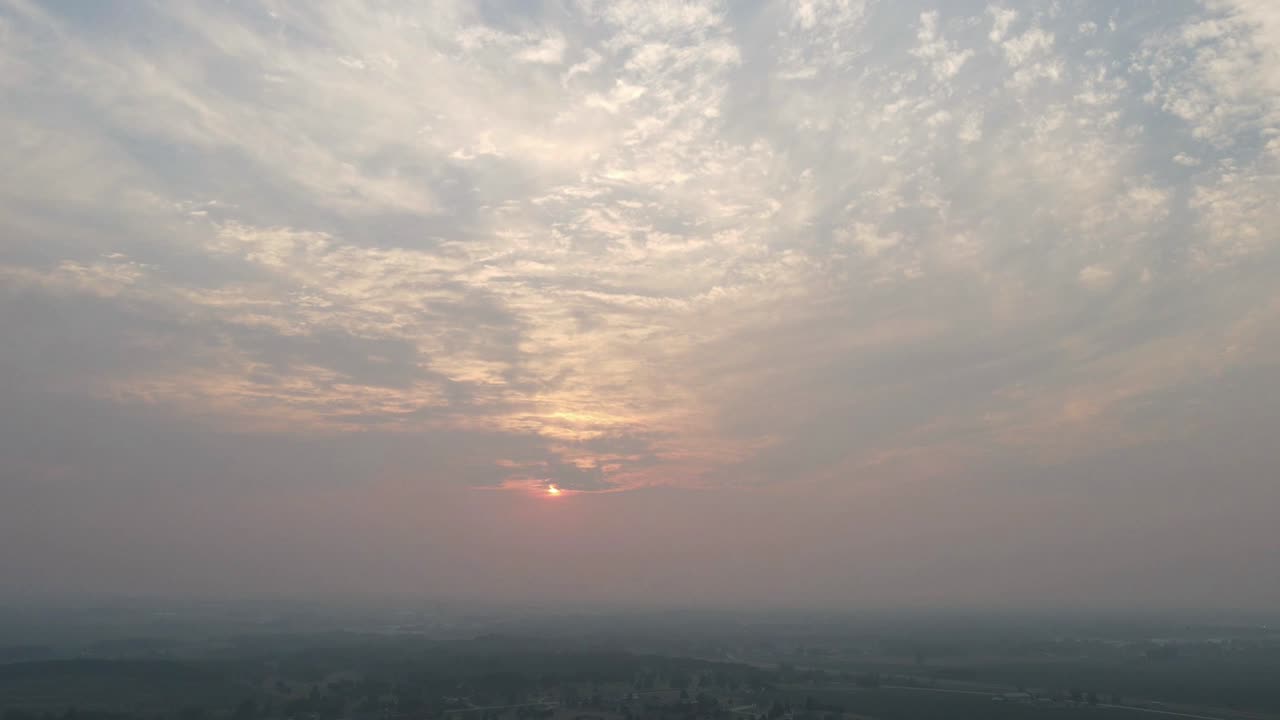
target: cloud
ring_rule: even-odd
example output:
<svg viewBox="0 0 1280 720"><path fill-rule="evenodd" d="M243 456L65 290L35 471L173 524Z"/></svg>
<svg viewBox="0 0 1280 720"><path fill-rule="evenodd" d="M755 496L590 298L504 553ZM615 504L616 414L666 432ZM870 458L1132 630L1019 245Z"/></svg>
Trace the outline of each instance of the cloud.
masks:
<svg viewBox="0 0 1280 720"><path fill-rule="evenodd" d="M1267 2L1215 2L1189 9L1125 8L1105 17L1087 8L941 8L919 3L799 2L744 9L717 3L594 3L498 20L464 3L428 14L332 4L127 8L104 20L83 9L4 4L0 120L20 171L0 183L3 293L33 308L105 307L120 332L85 336L104 361L44 366L17 350L5 361L52 391L252 432L472 436L495 447L450 467L486 487L555 483L577 491L782 484L796 477L834 479L853 468L943 468L956 456L1026 460L1041 448L1156 442L1159 427L1114 433L1144 406L1197 382L1275 363L1264 315L1232 328L1231 351L1209 356L1228 319L1274 302L1269 282L1244 266L1272 267L1277 189L1277 18ZM9 313L6 330L57 347L33 321ZM1190 296L1204 311L1166 314L1166 302Z"/></svg>
<svg viewBox="0 0 1280 720"><path fill-rule="evenodd" d="M992 28L988 36L991 42L995 43L999 43L1004 39L1013 23L1017 20L1018 14L1016 10L1005 8L1001 8L994 6L988 6L987 13L991 16L992 22Z"/></svg>
<svg viewBox="0 0 1280 720"><path fill-rule="evenodd" d="M940 79L949 79L955 76L974 54L971 49L957 50L940 37L938 26L938 14L935 10L920 14L920 26L917 36L919 44L913 51L914 55L930 62L934 73Z"/></svg>
<svg viewBox="0 0 1280 720"><path fill-rule="evenodd" d="M1104 286L1112 279L1112 272L1098 265L1091 265L1082 269L1079 274L1079 279L1084 285L1095 288Z"/></svg>

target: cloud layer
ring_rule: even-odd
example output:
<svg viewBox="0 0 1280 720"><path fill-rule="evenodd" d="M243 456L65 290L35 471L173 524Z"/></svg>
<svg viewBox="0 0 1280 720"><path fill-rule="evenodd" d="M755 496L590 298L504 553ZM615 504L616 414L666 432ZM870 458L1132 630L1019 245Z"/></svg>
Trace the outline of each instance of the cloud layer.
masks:
<svg viewBox="0 0 1280 720"><path fill-rule="evenodd" d="M413 476L423 487L616 492L666 487L856 498L858 493L946 494L955 482L998 498L1031 477L1044 497L1094 495L1093 483L1138 483L1144 492L1180 518L1209 478L1165 475L1167 457L1186 451L1245 508L1276 505L1272 443L1247 441L1276 420L1280 330L1280 12L1268 1L940 3L805 0L787 3L572 2L523 6L318 2L66 6L0 0L0 126L7 170L0 178L0 368L12 426L0 445L11 507L31 507L60 482L170 483L174 468L215 461L222 485L248 482L306 452L382 460L311 468L296 490ZM179 437L162 462L144 439L164 430ZM1236 551L1277 539L1242 523ZM101 445L120 456L103 472Z"/></svg>

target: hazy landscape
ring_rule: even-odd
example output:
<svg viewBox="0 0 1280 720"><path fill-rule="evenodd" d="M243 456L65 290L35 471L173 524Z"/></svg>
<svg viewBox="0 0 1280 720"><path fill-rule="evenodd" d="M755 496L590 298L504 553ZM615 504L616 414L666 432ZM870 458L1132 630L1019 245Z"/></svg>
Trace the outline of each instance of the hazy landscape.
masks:
<svg viewBox="0 0 1280 720"><path fill-rule="evenodd" d="M1280 720L1280 0L0 0L0 720Z"/></svg>
<svg viewBox="0 0 1280 720"><path fill-rule="evenodd" d="M862 614L668 612L568 614L490 610L484 613L444 607L372 611L183 604L169 608L129 606L5 612L4 636L30 642L0 648L0 704L9 720L56 718L424 718L428 717L605 719L680 718L835 720L842 718L1139 718L1156 713L1167 717L1260 718L1280 716L1280 631L1256 618L1092 615L1040 613L868 613Z"/></svg>

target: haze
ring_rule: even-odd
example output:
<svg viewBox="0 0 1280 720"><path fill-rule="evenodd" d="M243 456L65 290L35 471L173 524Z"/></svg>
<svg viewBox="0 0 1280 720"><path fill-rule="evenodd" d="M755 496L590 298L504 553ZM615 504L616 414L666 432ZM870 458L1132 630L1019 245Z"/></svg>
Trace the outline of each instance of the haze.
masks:
<svg viewBox="0 0 1280 720"><path fill-rule="evenodd" d="M0 592L6 599L114 595L161 597L436 597L551 606L1275 608L1280 601L1280 234L1280 6L1269 0L702 3L610 2L359 4L340 2L83 3L0 0Z"/></svg>

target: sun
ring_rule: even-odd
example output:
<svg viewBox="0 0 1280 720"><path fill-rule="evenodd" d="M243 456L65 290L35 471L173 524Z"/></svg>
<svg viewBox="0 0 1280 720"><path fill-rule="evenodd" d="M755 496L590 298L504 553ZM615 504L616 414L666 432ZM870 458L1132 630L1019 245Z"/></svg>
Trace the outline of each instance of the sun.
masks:
<svg viewBox="0 0 1280 720"><path fill-rule="evenodd" d="M549 484L546 489L546 493L550 496L560 496L563 492L559 487L554 484Z"/></svg>

